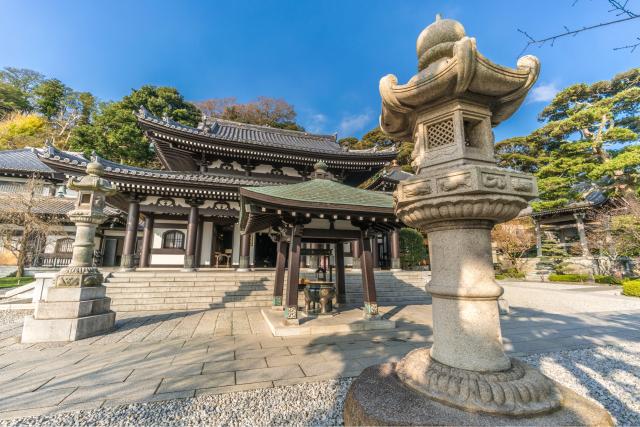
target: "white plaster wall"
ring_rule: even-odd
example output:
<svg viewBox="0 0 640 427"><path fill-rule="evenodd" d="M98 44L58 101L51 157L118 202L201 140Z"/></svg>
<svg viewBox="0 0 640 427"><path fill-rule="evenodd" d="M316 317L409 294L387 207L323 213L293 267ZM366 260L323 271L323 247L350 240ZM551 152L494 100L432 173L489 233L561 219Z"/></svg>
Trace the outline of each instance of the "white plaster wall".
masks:
<svg viewBox="0 0 640 427"><path fill-rule="evenodd" d="M104 236L113 237L122 237L125 235L125 231L124 230L106 229L103 231Z"/></svg>
<svg viewBox="0 0 640 427"><path fill-rule="evenodd" d="M151 254L151 266L156 265L171 265L182 266L184 263L184 255L180 254Z"/></svg>
<svg viewBox="0 0 640 427"><path fill-rule="evenodd" d="M294 168L290 167L283 167L282 169L284 174L288 176L301 177L301 176Z"/></svg>

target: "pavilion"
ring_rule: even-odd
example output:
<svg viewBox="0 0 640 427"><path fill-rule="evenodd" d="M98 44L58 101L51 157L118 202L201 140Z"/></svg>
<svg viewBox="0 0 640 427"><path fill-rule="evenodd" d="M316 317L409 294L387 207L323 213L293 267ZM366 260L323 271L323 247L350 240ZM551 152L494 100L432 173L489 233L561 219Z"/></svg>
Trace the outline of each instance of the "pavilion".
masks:
<svg viewBox="0 0 640 427"><path fill-rule="evenodd" d="M240 227L243 235L267 230L277 242L277 258L273 305L282 305L284 287L285 265L288 264L287 288L283 303L286 320L298 319L298 288L302 247L303 242L325 245L335 245L336 287L338 302L342 302L345 294L345 276L344 245L353 242L360 253L365 318L374 318L378 315L371 236L380 233L387 233L391 235L392 258L399 265L399 229L401 225L393 212L393 199L389 194L356 188L338 182L323 162L318 162L309 180L297 184L240 188L241 200Z"/></svg>

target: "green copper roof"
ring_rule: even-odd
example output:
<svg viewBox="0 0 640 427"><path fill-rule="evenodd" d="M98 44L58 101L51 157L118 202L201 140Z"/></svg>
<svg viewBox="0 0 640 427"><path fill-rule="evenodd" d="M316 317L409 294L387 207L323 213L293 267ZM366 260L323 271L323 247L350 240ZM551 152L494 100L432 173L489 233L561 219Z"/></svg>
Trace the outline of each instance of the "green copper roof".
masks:
<svg viewBox="0 0 640 427"><path fill-rule="evenodd" d="M311 203L343 205L393 209L393 201L390 195L379 192L356 188L327 179L314 179L294 184L273 186L251 187L244 187L244 189L256 194L272 197L277 199Z"/></svg>

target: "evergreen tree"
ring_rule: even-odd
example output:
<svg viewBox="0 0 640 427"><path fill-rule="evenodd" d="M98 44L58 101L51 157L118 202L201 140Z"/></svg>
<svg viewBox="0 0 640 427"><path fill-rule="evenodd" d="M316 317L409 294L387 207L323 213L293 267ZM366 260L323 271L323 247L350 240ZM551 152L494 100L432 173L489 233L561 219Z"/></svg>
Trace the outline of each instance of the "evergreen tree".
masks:
<svg viewBox="0 0 640 427"><path fill-rule="evenodd" d="M128 164L143 166L149 165L153 160L155 156L148 141L137 123L137 119L134 112L142 105L153 114L159 116L167 116L173 120L189 126L196 126L201 117L198 109L193 104L186 102L181 94L174 88L166 87L144 86L138 90L134 90L120 101L101 105L89 123L80 124L73 129L69 142L70 149L83 152L87 155L94 151L101 156L111 160ZM92 104L93 100L85 97L81 118L86 117L91 117Z"/></svg>
<svg viewBox="0 0 640 427"><path fill-rule="evenodd" d="M569 257L569 255L564 248L560 245L556 236L550 232L546 232L542 234L541 256L536 266L537 271L543 271L547 272L552 271L557 274L563 274L564 260Z"/></svg>
<svg viewBox="0 0 640 427"><path fill-rule="evenodd" d="M640 147L637 143L640 129L640 67L617 75L613 79L592 84L575 84L558 93L553 100L541 113L539 118L544 125L526 137L518 137L499 142L496 146L500 165L537 174L541 200L533 203L535 209L546 209L558 207L580 200L581 196L579 189L597 185L609 193L625 198L636 197L640 168Z"/></svg>

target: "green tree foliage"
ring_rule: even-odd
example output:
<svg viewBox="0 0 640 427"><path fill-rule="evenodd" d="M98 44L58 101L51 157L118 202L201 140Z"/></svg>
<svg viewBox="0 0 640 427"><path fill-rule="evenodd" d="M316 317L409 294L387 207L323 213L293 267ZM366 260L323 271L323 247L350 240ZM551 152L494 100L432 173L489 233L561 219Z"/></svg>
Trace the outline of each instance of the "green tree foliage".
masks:
<svg viewBox="0 0 640 427"><path fill-rule="evenodd" d="M37 86L45 79L44 75L36 71L28 69L12 67L6 67L0 71L0 82L2 82L11 85L25 94L31 94L36 86Z"/></svg>
<svg viewBox="0 0 640 427"><path fill-rule="evenodd" d="M346 137L339 140L341 145L350 149L358 150L375 148L387 148L395 144L398 152L397 160L399 165L401 165L403 170L407 172L414 173L411 164L411 154L414 147L414 143L410 141L405 141L388 136L383 133L379 126L367 132L360 140L354 137Z"/></svg>
<svg viewBox="0 0 640 427"><path fill-rule="evenodd" d="M17 88L9 84L0 81L0 118L1 118L12 112L25 112L30 110L31 108L26 94Z"/></svg>
<svg viewBox="0 0 640 427"><path fill-rule="evenodd" d="M195 104L207 117L214 118L219 118L244 123L260 125L266 125L277 128L300 131L304 131L303 127L296 123L297 114L293 106L284 100L275 98L263 97L259 97L255 100L245 103L239 103L235 97L227 98L215 98L197 102Z"/></svg>
<svg viewBox="0 0 640 427"><path fill-rule="evenodd" d="M553 271L557 274L563 274L563 269L565 268L564 261L569 255L564 248L560 245L556 236L550 232L544 232L542 236L541 256L536 266L537 270L544 271Z"/></svg>
<svg viewBox="0 0 640 427"><path fill-rule="evenodd" d="M82 113L79 125L75 126L69 139L69 147L74 150L81 151L88 155L93 151L108 159L128 164L145 166L154 160L154 154L146 138L137 123L137 119L134 112L142 105L153 114L159 116L167 116L173 120L189 126L196 126L200 118L200 113L195 105L185 101L183 97L175 88L166 87L144 86L137 90L134 90L120 101L100 105L94 113L95 105L95 100L86 95L79 99ZM84 117L91 119L89 123L82 123Z"/></svg>
<svg viewBox="0 0 640 427"><path fill-rule="evenodd" d="M49 126L47 120L41 116L32 113L28 114L13 112L0 120L0 150L15 149L27 147L35 147L42 146L45 139L49 133Z"/></svg>
<svg viewBox="0 0 640 427"><path fill-rule="evenodd" d="M423 236L416 230L412 228L402 228L400 231L400 255L402 268L409 268L418 266L426 259L428 255Z"/></svg>
<svg viewBox="0 0 640 427"><path fill-rule="evenodd" d="M65 106L65 102L71 93L71 89L66 86L59 79L49 79L43 81L37 86L34 88L33 93L35 97L34 103L37 111L44 115L46 118L50 120L61 113Z"/></svg>
<svg viewBox="0 0 640 427"><path fill-rule="evenodd" d="M636 196L640 174L640 148L637 144L640 127L640 67L617 75L613 79L592 84L575 84L558 93L554 99L541 113L539 118L543 126L527 136L507 139L496 144L500 165L537 174L541 200L533 204L535 209L556 208L581 199L580 189L596 184L610 193L626 198Z"/></svg>
<svg viewBox="0 0 640 427"><path fill-rule="evenodd" d="M359 142L358 138L354 137L345 137L347 138L342 138L338 140L338 143L343 147L345 147L350 148L354 146Z"/></svg>

